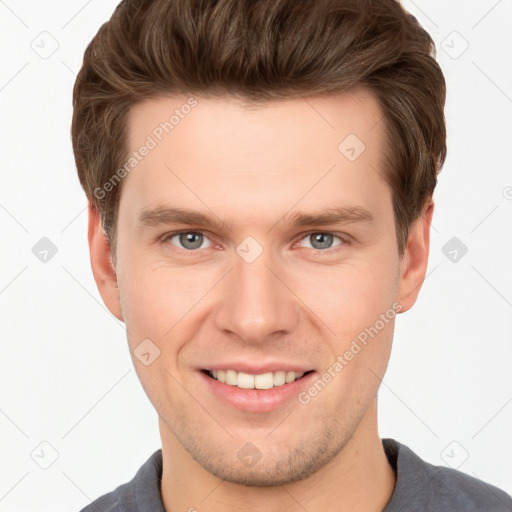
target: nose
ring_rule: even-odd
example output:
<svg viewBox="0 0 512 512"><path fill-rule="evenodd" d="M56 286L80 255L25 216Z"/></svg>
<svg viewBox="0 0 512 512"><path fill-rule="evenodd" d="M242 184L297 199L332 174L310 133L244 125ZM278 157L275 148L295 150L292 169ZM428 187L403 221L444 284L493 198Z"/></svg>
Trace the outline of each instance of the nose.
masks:
<svg viewBox="0 0 512 512"><path fill-rule="evenodd" d="M297 299L286 283L286 275L283 269L276 265L268 251L264 251L254 262L248 262L235 254L234 268L223 281L222 296L215 311L215 326L225 334L232 333L245 343L261 343L292 332L298 323L299 317Z"/></svg>

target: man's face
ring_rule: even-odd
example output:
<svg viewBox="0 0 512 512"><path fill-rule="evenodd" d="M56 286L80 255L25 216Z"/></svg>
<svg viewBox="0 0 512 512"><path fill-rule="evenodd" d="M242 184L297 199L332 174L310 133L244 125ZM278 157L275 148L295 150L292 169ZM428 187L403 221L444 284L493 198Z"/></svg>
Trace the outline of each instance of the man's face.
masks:
<svg viewBox="0 0 512 512"><path fill-rule="evenodd" d="M257 485L274 485L307 477L331 460L357 431L372 406L388 360L392 340L401 262L398 254L390 188L383 179L383 125L377 100L367 91L349 94L283 101L248 110L230 98L213 100L197 97L197 107L182 110L186 97L148 100L132 108L128 121L130 153L148 142L148 135L157 143L125 179L120 202L117 230L116 266L120 303L136 371L160 418L162 438L177 441L206 469L224 480ZM175 221L168 208L197 212L212 220L210 224ZM294 223L298 215L332 213L336 208L346 215L337 221ZM167 133L155 129L177 109L189 112ZM281 383L293 371L306 374L295 382ZM208 372L214 370L218 378L227 369L229 385L214 379ZM246 389L255 383L260 387L276 386L266 390Z"/></svg>

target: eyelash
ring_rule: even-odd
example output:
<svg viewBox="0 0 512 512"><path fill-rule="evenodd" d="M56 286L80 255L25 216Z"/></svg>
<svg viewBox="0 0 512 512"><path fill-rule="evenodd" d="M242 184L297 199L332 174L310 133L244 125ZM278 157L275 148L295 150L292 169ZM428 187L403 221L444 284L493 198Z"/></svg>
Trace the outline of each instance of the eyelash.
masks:
<svg viewBox="0 0 512 512"><path fill-rule="evenodd" d="M332 235L340 240L342 243L336 247L323 250L311 248L306 248L313 252L314 255L328 254L332 254L342 250L345 246L350 244L347 235L334 234L334 232L326 231L312 231L301 234L301 236L295 240L297 241L301 241L305 238L313 234L327 234ZM175 236L183 234L200 234L209 239L211 238L204 232L196 230L182 230L168 233L162 237L161 241L174 251L188 253L187 256L191 256L200 251L202 249L188 250L179 248L169 243L169 240Z"/></svg>

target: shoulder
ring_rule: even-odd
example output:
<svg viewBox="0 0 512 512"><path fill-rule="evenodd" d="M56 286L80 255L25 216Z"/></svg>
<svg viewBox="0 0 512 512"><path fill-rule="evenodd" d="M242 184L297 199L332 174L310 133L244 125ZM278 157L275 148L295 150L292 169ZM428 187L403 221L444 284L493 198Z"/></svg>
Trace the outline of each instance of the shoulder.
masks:
<svg viewBox="0 0 512 512"><path fill-rule="evenodd" d="M79 511L81 512L135 512L139 510L136 507L133 480L119 486L113 491L99 497L84 508Z"/></svg>
<svg viewBox="0 0 512 512"><path fill-rule="evenodd" d="M458 510L471 511L501 512L512 511L512 498L502 490L494 486L476 478L451 468L441 467L425 463L425 471L429 480L429 484L431 491L431 499L434 503L441 502L449 504L453 507L459 507Z"/></svg>
<svg viewBox="0 0 512 512"><path fill-rule="evenodd" d="M424 510L440 512L444 511L485 512L512 512L512 498L503 490L457 470L431 464L423 460L406 446L392 439L383 439L383 445L387 456L397 473L397 479L396 488L385 512L399 511L405 502L414 502L418 510Z"/></svg>
<svg viewBox="0 0 512 512"><path fill-rule="evenodd" d="M132 480L120 485L113 491L103 495L98 498L85 507L79 512L138 512L146 510L150 510L153 512L164 512L159 488L162 470L162 452L160 448L152 454L149 458L139 469Z"/></svg>
<svg viewBox="0 0 512 512"><path fill-rule="evenodd" d="M138 510L136 509L131 509L121 508L120 501L120 496L118 492L119 488L116 489L116 490L106 494L98 498L92 502L84 508L79 511L82 512L118 512L126 510ZM121 489L121 493L123 492Z"/></svg>

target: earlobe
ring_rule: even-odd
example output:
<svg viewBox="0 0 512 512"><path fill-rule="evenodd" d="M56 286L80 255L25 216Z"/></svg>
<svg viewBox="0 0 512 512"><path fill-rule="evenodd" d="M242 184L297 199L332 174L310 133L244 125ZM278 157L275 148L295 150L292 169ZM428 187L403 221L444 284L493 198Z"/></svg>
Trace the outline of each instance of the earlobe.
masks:
<svg viewBox="0 0 512 512"><path fill-rule="evenodd" d="M402 306L401 313L410 309L416 301L425 277L428 264L429 249L430 243L430 229L434 207L433 199L429 199L424 207L421 214L411 227L408 238L406 249L400 264L400 274L398 290L398 300Z"/></svg>
<svg viewBox="0 0 512 512"><path fill-rule="evenodd" d="M124 321L120 304L116 271L112 259L111 247L101 223L101 219L98 210L89 202L88 215L89 213L88 230L88 237L91 265L94 278L101 296L105 304L111 313L118 319Z"/></svg>

